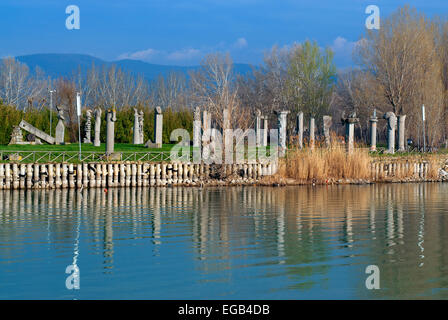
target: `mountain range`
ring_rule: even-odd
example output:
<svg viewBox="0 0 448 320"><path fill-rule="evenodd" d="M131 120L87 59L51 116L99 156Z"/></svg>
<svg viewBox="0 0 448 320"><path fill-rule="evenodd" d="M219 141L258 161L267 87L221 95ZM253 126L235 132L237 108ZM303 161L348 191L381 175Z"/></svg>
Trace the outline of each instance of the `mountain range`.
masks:
<svg viewBox="0 0 448 320"><path fill-rule="evenodd" d="M54 54L33 54L14 57L19 61L26 64L32 72L36 67L40 67L44 71L46 75L53 78L64 77L68 77L77 73L79 69L83 74L94 65L98 67L115 65L123 70L136 75L141 75L149 81L155 79L160 75L166 75L171 72L181 72L187 74L191 70L196 70L200 66L174 66L153 64L137 60L131 60L127 59L114 61L106 61L89 55L81 54ZM251 70L251 65L247 64L234 64L234 69L236 73L244 74Z"/></svg>

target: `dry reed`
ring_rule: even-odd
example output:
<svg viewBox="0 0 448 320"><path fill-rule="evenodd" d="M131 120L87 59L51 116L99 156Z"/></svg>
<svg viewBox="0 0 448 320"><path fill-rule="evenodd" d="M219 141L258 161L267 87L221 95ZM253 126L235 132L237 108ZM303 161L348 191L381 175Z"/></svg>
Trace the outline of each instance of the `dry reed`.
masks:
<svg viewBox="0 0 448 320"><path fill-rule="evenodd" d="M335 144L329 148L315 148L314 150L306 149L295 149L289 151L287 157L281 160L278 174L283 177L295 179L302 182L308 181L323 182L327 182L332 180L347 179L370 179L371 171L371 158L366 149L356 149L352 154L347 154L345 148L339 144Z"/></svg>

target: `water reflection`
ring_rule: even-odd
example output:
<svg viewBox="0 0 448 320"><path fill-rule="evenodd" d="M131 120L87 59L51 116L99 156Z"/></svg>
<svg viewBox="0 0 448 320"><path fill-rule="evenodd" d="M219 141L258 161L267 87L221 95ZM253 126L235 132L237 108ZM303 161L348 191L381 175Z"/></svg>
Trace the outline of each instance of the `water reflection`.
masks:
<svg viewBox="0 0 448 320"><path fill-rule="evenodd" d="M129 293L133 298L150 297L158 290L158 298L183 298L187 297L208 298L232 297L237 298L387 298L448 297L445 289L448 277L447 264L447 184L389 184L366 186L291 187L282 188L262 187L202 188L125 188L121 189L47 190L0 191L0 274L7 274L19 284L20 266L28 262L30 247L36 251L36 274L43 261L79 266L87 289L80 290L88 297L121 296L108 288L107 276L129 284L134 278L145 279L152 286ZM365 267L371 264L378 265L381 271L381 291L370 291L365 288ZM92 287L101 284L101 289L89 291L89 282ZM8 296L0 283L0 297ZM92 255L101 257L101 261L90 260ZM83 262L89 265L86 273Z"/></svg>

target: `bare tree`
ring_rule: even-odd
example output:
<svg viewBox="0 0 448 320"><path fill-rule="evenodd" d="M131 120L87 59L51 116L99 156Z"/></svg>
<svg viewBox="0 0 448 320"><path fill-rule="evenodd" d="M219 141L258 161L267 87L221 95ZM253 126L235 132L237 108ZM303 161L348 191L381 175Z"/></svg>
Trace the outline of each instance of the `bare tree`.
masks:
<svg viewBox="0 0 448 320"><path fill-rule="evenodd" d="M151 83L150 88L150 94L152 99L153 104L159 106L163 109L170 107L171 109L176 110L182 109L187 107L189 103L188 99L187 86L187 81L185 75L181 73L177 72L170 72L167 76L159 75L158 79Z"/></svg>
<svg viewBox="0 0 448 320"><path fill-rule="evenodd" d="M382 25L380 31L368 31L365 39L357 50L356 55L362 68L373 76L380 86L379 94L386 98L389 108L396 114L408 114L409 132L415 137L420 130L421 120L420 107L425 104L427 112L427 120L430 125L427 132L429 143L434 144L440 139L441 125L440 116L443 112L443 98L440 94L443 90L442 85L440 60L436 53L436 29L434 23L414 9L405 6L390 16L382 21Z"/></svg>
<svg viewBox="0 0 448 320"><path fill-rule="evenodd" d="M224 128L223 117L224 108L228 110L232 127L244 129L248 127L251 121L249 114L249 110L241 107L240 101L238 95L238 87L235 75L233 71L233 62L228 54L224 55L218 53L207 55L201 63L201 68L197 71L190 72L190 82L192 93L192 98L195 104L203 106L208 110L216 121L218 128Z"/></svg>
<svg viewBox="0 0 448 320"><path fill-rule="evenodd" d="M6 104L14 105L19 109L26 109L29 105L33 106L35 102L40 107L43 102L43 97L46 87L46 81L43 72L40 68L36 68L34 75L31 77L28 66L18 61L11 57L2 59L0 66L0 96Z"/></svg>

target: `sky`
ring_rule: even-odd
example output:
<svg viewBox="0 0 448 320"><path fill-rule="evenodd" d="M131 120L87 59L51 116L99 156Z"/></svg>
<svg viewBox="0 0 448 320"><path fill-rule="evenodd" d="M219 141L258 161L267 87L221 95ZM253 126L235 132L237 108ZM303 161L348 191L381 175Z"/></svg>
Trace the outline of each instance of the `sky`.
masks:
<svg viewBox="0 0 448 320"><path fill-rule="evenodd" d="M430 16L448 16L448 0L266 0L79 0L0 0L0 57L24 55L38 53L73 53L88 54L109 61L124 59L135 59L157 64L174 65L197 65L206 54L218 51L230 53L234 62L257 64L261 62L264 54L274 45L285 47L308 39L317 41L321 47L331 47L335 53L335 61L338 67L343 68L353 65L351 57L352 48L366 30L365 23L368 16L365 12L367 6L376 5L380 10L380 17L386 17L401 6L408 4ZM80 28L69 30L66 26L66 7L73 4L79 8Z"/></svg>

